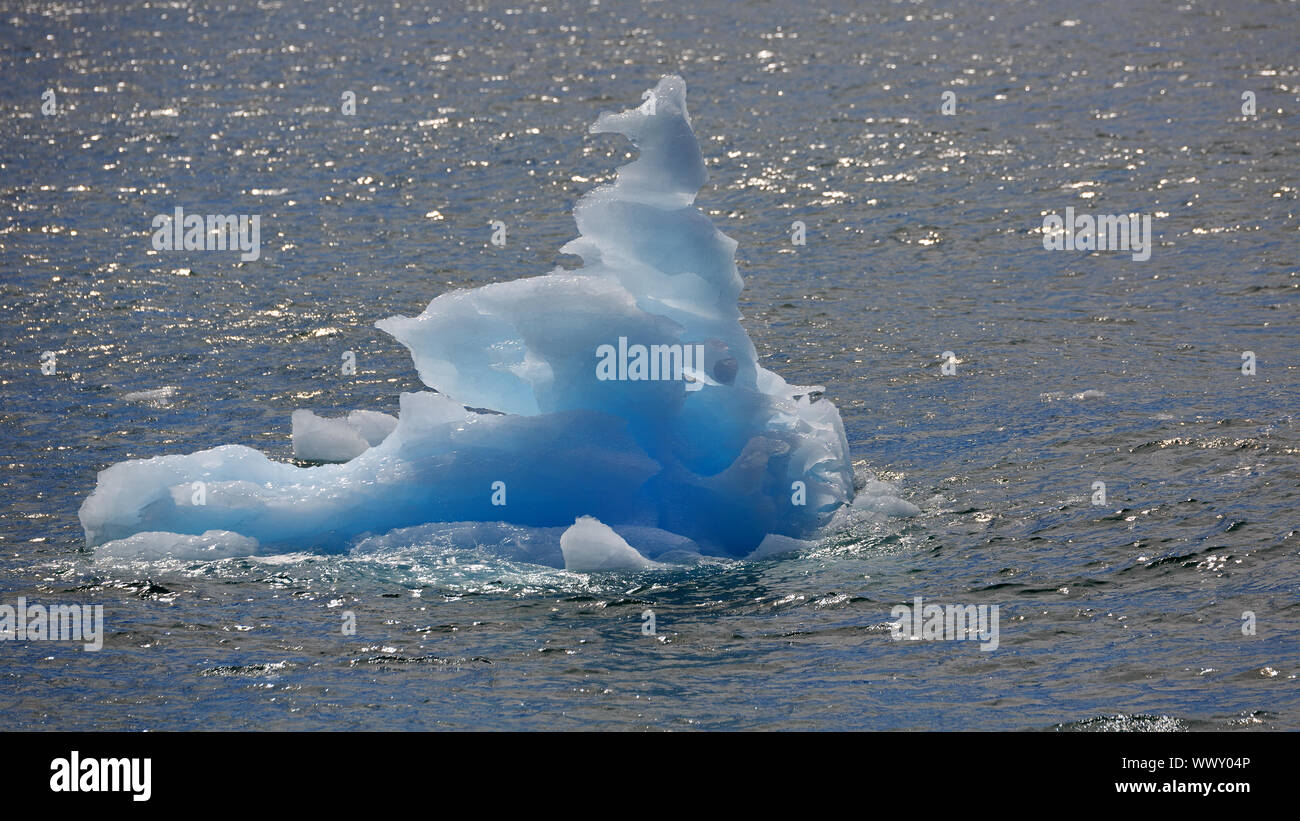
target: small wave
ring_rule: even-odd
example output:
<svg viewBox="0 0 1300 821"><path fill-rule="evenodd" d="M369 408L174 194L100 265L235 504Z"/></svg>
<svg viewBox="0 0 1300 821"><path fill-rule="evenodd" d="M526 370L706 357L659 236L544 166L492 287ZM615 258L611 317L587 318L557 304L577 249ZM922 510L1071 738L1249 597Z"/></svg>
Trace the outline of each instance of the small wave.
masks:
<svg viewBox="0 0 1300 821"><path fill-rule="evenodd" d="M205 669L199 674L204 677L251 677L255 678L274 677L289 666L286 661L270 663L241 665L221 665Z"/></svg>
<svg viewBox="0 0 1300 821"><path fill-rule="evenodd" d="M158 405L166 404L172 400L178 390L177 386L165 386L157 389L129 392L122 396L122 400L126 402L135 402Z"/></svg>
<svg viewBox="0 0 1300 821"><path fill-rule="evenodd" d="M1081 721L1059 724L1054 728L1058 731L1071 732L1180 732L1189 730L1187 723L1171 716L1159 715L1131 715L1117 714L1108 716L1101 715Z"/></svg>

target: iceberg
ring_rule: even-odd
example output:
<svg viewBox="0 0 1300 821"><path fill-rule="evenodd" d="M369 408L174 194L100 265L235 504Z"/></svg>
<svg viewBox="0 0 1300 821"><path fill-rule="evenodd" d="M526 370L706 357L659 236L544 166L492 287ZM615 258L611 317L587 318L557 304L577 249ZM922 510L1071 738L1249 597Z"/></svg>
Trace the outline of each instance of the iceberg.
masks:
<svg viewBox="0 0 1300 821"><path fill-rule="evenodd" d="M90 547L132 538L158 552L160 534L174 534L184 546L217 541L222 555L245 544L260 552L344 551L401 529L455 524L459 534L566 528L556 551L554 534L534 540L549 560L584 567L650 567L637 542L640 533L659 551L739 558L785 551L811 539L854 499L854 476L841 416L819 387L792 385L760 365L736 303L743 284L733 258L737 243L719 231L693 201L708 174L688 113L683 79L666 75L639 108L600 115L590 131L625 135L639 151L637 159L619 169L614 182L584 194L572 209L579 235L560 250L581 257L582 267L441 294L417 316L394 316L375 323L407 348L426 391L400 394L397 420L368 412L330 421L303 410L293 415L294 449L302 458L339 463L301 466L273 461L257 450L239 445L118 463L100 472L96 486L79 511Z"/></svg>

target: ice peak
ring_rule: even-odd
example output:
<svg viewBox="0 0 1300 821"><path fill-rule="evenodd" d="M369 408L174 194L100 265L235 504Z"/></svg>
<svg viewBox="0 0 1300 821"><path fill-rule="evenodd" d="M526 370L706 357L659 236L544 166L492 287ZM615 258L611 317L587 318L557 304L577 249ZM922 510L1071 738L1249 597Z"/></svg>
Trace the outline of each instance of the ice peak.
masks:
<svg viewBox="0 0 1300 821"><path fill-rule="evenodd" d="M680 77L669 75L662 78L653 90L646 92L642 105L619 113L603 112L590 129L591 133L617 133L628 137L641 153L637 160L619 169L617 181L611 188L618 198L642 201L678 208L691 205L696 194L709 178L687 111L685 82Z"/></svg>

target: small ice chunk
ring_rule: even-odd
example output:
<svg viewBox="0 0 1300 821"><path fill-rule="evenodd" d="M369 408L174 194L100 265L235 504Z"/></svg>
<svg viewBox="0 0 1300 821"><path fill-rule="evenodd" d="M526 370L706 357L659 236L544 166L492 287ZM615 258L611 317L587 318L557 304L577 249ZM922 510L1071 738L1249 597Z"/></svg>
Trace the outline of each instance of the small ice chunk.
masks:
<svg viewBox="0 0 1300 821"><path fill-rule="evenodd" d="M363 410L357 410L349 413L347 417L347 423L357 431L368 444L372 447L382 442L395 428L398 422L398 418L380 412Z"/></svg>
<svg viewBox="0 0 1300 821"><path fill-rule="evenodd" d="M295 457L304 461L327 462L347 462L384 440L398 424L398 418L374 411L354 411L344 418L323 418L308 410L299 409L292 413L292 437Z"/></svg>
<svg viewBox="0 0 1300 821"><path fill-rule="evenodd" d="M137 533L125 538L104 543L96 550L96 560L107 558L118 559L153 560L166 558L211 560L256 555L260 546L257 540L233 532L221 530L209 530L200 535L189 535L166 532L151 531Z"/></svg>
<svg viewBox="0 0 1300 821"><path fill-rule="evenodd" d="M920 513L920 509L915 505L897 496L900 488L890 483L870 478L856 494L852 503L852 508L857 510L882 513L894 517L911 517Z"/></svg>
<svg viewBox="0 0 1300 821"><path fill-rule="evenodd" d="M920 508L899 496L899 488L895 485L878 479L868 472L866 476L859 476L858 481L863 485L856 492L851 504L842 506L836 510L830 522L822 531L823 535L827 535L851 531L863 526L882 523L893 517L910 517L920 514Z"/></svg>
<svg viewBox="0 0 1300 821"><path fill-rule="evenodd" d="M393 530L383 534L360 538L351 549L352 555L368 555L416 550L422 552L435 551L480 551L485 554L509 560L565 568L565 558L561 548L561 536L573 526L532 527L501 522L454 522L427 524ZM621 538L637 542L637 553L660 564L694 565L704 560L698 545L691 540L670 532L647 526L619 525L612 529Z"/></svg>
<svg viewBox="0 0 1300 821"><path fill-rule="evenodd" d="M768 533L757 548L746 557L746 561L756 561L781 556L801 553L816 547L816 542L798 539L776 534Z"/></svg>
<svg viewBox="0 0 1300 821"><path fill-rule="evenodd" d="M581 516L561 535L560 544L566 570L584 572L654 568L661 566L646 558L609 527L593 517Z"/></svg>

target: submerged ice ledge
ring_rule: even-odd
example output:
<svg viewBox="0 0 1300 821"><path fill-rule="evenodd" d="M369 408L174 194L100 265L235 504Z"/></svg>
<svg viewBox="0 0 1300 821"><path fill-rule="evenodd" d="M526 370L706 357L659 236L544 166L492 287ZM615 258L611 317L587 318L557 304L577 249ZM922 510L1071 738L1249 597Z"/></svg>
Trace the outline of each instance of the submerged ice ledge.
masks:
<svg viewBox="0 0 1300 821"><path fill-rule="evenodd" d="M554 567L577 572L658 570L666 567L724 563L732 559L709 554L690 538L652 527L622 524L611 527L585 515L568 527L534 527L498 521L435 522L396 529L356 539L349 551L352 556L391 562L395 556L405 563L414 552L421 556L458 555L465 551L481 551L481 558ZM167 560L209 561L268 555L257 541L228 531L212 530L194 536L165 532L144 532L101 544L96 551L96 562L112 564ZM898 487L865 475L852 504L838 508L830 523L816 536L859 533L883 526L890 518L915 515L919 510L897 496ZM770 534L743 560L758 561L805 553L818 546L817 541Z"/></svg>
<svg viewBox="0 0 1300 821"><path fill-rule="evenodd" d="M115 555L164 550L169 533L183 554L210 544L211 554L355 548L377 534L434 523L494 522L531 529L561 528L553 549L536 554L540 563L650 568L657 545L676 539L678 555L751 556L788 548L814 536L854 499L854 481L843 424L833 403L810 398L819 388L794 386L760 366L736 305L743 284L733 259L736 246L692 203L708 174L687 112L683 80L665 76L642 107L600 116L591 131L624 134L640 149L638 159L619 169L616 180L583 196L573 210L580 235L560 250L583 258L581 268L442 294L416 317L394 316L375 324L408 348L422 382L436 392L402 393L398 418L361 410L331 421L300 410L293 417L294 449L300 459L342 463L302 467L272 461L256 450L234 444L195 453L119 463L103 471L80 513L88 544Z"/></svg>

